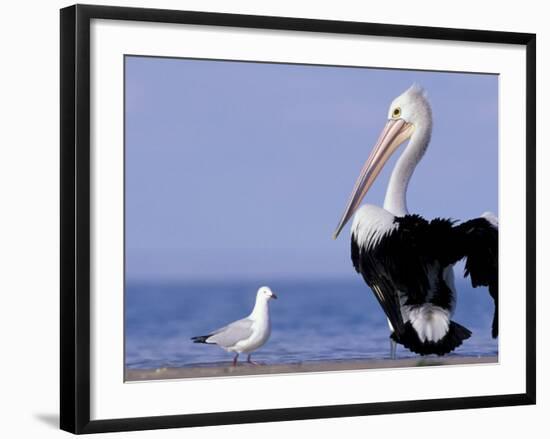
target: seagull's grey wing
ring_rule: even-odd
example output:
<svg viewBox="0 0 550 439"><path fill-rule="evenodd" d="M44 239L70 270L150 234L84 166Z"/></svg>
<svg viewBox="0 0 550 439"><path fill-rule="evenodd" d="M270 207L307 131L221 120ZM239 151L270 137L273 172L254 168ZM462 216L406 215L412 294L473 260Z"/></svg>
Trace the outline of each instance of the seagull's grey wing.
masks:
<svg viewBox="0 0 550 439"><path fill-rule="evenodd" d="M249 338L252 334L252 327L253 321L250 319L246 318L234 322L224 327L214 331L213 335L208 338L207 343L215 343L220 346L227 348L233 346L240 341Z"/></svg>

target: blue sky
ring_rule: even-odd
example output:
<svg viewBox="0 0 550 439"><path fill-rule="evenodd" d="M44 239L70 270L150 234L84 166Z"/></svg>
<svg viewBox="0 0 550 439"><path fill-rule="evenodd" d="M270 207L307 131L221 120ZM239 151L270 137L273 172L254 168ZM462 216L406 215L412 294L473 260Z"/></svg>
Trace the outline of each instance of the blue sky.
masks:
<svg viewBox="0 0 550 439"><path fill-rule="evenodd" d="M498 76L489 75L196 60L126 57L126 275L129 280L154 280L252 278L261 282L263 278L354 277L349 255L349 223L336 242L331 237L357 176L385 122L389 103L414 82L426 88L435 119L432 141L409 186L408 209L429 218L439 216L466 220L488 210L498 213ZM397 151L365 198L365 202L381 205Z"/></svg>

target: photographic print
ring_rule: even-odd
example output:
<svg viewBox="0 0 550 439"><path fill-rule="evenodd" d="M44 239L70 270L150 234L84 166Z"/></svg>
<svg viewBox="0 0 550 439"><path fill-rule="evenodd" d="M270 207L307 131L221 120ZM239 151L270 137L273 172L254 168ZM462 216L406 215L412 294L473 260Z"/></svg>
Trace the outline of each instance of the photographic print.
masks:
<svg viewBox="0 0 550 439"><path fill-rule="evenodd" d="M498 363L498 75L492 74L157 57L125 55L124 68L125 287L124 294L125 379L130 381L467 364Z"/></svg>
<svg viewBox="0 0 550 439"><path fill-rule="evenodd" d="M536 34L495 31L204 12L75 5L61 10L60 116L61 120L60 427L74 434L403 413L536 404Z"/></svg>

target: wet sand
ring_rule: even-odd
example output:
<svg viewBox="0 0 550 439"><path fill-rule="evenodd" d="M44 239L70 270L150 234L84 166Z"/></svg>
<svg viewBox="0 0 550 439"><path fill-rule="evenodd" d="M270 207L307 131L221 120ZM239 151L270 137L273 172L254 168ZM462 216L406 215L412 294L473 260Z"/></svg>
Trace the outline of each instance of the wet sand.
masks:
<svg viewBox="0 0 550 439"><path fill-rule="evenodd" d="M468 357L453 356L451 357L433 357L397 359L367 360L321 361L290 364L266 364L254 365L243 362L234 367L230 362L226 363L205 364L182 367L150 369L126 369L126 381L138 381L161 380L191 378L220 377L272 374L290 374L308 372L322 372L410 367L483 364L498 363L498 356Z"/></svg>

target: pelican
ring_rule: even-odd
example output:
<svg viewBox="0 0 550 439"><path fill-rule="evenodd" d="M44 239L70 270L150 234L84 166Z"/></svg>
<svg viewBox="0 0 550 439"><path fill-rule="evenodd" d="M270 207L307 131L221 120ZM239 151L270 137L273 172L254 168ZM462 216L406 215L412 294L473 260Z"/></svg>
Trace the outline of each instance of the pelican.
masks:
<svg viewBox="0 0 550 439"><path fill-rule="evenodd" d="M354 267L371 289L387 317L391 333L391 357L395 358L396 342L420 355L436 354L444 355L454 350L471 336L471 331L451 319L455 309L456 297L453 267L459 260L466 259L464 277L469 275L473 287L487 286L495 306L492 326L492 338L498 337L498 220L492 213L486 213L477 218L462 222L439 218L427 220L418 215L409 213L406 201L407 188L413 172L427 150L432 133L432 111L425 92L417 85L413 85L391 103L388 113L387 122L360 173L343 214L333 235L335 240L352 215L351 236L351 257ZM408 140L392 172L382 208L374 205L360 205L367 192L392 154Z"/></svg>

